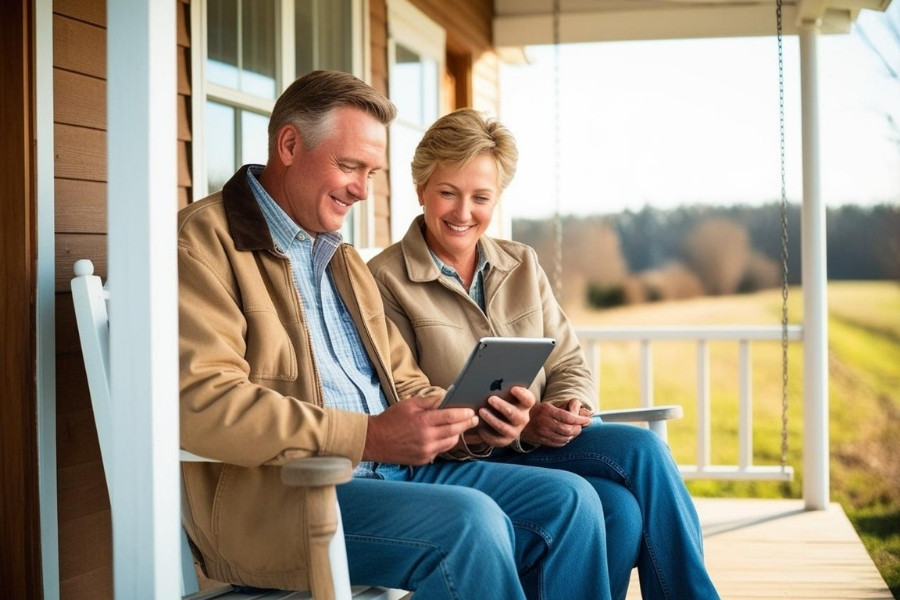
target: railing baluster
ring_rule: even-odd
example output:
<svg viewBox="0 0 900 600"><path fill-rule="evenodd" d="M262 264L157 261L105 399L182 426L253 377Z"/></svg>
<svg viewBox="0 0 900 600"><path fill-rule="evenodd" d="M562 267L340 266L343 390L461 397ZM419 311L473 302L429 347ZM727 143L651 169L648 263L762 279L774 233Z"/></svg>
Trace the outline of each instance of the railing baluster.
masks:
<svg viewBox="0 0 900 600"><path fill-rule="evenodd" d="M600 395L601 369L601 356L602 352L599 341L594 341L589 344L589 353L587 359L594 377L596 389L595 398L598 407L602 406L602 403Z"/></svg>
<svg viewBox="0 0 900 600"><path fill-rule="evenodd" d="M709 373L709 357L707 339L699 339L697 343L697 418L698 422L697 439L697 462L698 470L703 471L710 465L710 396Z"/></svg>
<svg viewBox="0 0 900 600"><path fill-rule="evenodd" d="M752 435L753 431L752 412L752 385L750 345L748 339L740 339L739 344L739 429L738 435L739 453L739 469L745 471L753 464L753 444Z"/></svg>
<svg viewBox="0 0 900 600"><path fill-rule="evenodd" d="M640 369L641 375L641 402L643 407L650 407L654 405L653 372L651 341L645 338L640 341L641 357L641 365Z"/></svg>

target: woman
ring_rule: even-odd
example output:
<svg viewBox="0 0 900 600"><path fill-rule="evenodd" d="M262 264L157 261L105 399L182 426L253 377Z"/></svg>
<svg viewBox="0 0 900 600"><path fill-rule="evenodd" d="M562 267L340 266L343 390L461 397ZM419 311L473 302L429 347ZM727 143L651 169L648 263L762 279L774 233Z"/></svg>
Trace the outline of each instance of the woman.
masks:
<svg viewBox="0 0 900 600"><path fill-rule="evenodd" d="M461 109L439 119L428 129L416 150L412 164L413 179L423 214L415 219L403 239L372 259L368 265L379 285L388 317L397 325L432 384L446 387L453 381L475 342L483 336L555 337L558 344L531 388L537 400L519 437L506 447L492 447L483 440L478 449L487 460L565 470L581 475L594 487L602 503L609 547L609 570L613 598L625 598L632 567L637 566L644 599L719 598L703 563L701 530L696 512L667 446L648 429L622 424L606 424L591 416L595 402L593 382L574 330L554 296L534 251L525 245L485 236L501 194L513 178L518 157L514 138L503 125L470 109ZM470 447L478 442L470 431L466 439Z"/></svg>

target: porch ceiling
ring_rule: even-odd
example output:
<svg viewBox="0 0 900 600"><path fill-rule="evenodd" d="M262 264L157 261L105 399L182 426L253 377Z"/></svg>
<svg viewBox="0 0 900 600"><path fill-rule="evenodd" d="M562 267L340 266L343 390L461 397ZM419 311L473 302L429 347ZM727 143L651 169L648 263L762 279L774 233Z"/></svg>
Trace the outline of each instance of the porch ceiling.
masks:
<svg viewBox="0 0 900 600"><path fill-rule="evenodd" d="M560 0L559 35L562 43L611 41L772 35L775 31L775 0ZM494 45L500 48L553 43L553 0L494 0ZM861 9L885 10L892 0L783 0L783 32L788 35L796 33L802 24L819 22L821 33L847 33Z"/></svg>

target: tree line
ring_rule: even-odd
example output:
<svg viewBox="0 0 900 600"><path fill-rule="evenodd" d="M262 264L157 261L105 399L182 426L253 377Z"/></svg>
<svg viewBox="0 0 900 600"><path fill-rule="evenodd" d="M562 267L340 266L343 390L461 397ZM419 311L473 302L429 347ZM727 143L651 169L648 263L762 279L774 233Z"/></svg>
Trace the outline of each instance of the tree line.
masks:
<svg viewBox="0 0 900 600"><path fill-rule="evenodd" d="M758 206L684 206L673 209L646 208L606 215L562 216L562 279L567 298L597 306L746 292L781 286L785 265L789 285L801 284L801 207L789 204L783 216L780 203ZM883 204L870 207L849 205L826 209L827 273L830 280L900 280L900 206ZM556 222L549 219L513 219L512 238L535 248L542 265L550 276L556 271ZM782 247L786 247L786 261L782 260Z"/></svg>

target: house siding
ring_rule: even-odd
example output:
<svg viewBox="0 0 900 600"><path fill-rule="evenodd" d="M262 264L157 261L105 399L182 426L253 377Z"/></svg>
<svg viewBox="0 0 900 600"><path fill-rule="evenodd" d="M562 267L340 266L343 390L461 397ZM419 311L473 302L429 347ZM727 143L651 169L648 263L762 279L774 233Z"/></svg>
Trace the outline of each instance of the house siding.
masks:
<svg viewBox="0 0 900 600"><path fill-rule="evenodd" d="M53 8L54 158L55 212L57 360L57 465L60 597L67 600L112 597L112 550L109 502L74 319L74 311L68 285L75 259L90 258L101 275L106 273L106 174L107 154L106 126L106 6L103 0L72 1L57 0Z"/></svg>

